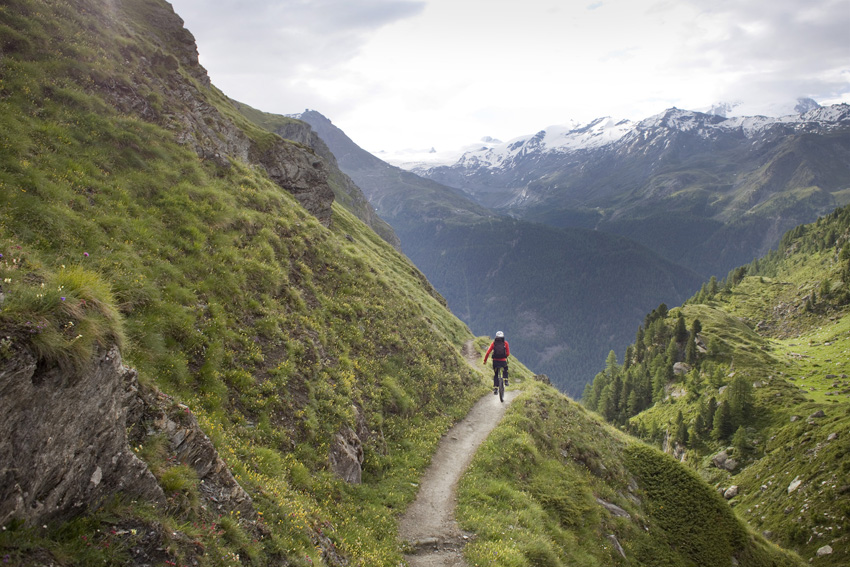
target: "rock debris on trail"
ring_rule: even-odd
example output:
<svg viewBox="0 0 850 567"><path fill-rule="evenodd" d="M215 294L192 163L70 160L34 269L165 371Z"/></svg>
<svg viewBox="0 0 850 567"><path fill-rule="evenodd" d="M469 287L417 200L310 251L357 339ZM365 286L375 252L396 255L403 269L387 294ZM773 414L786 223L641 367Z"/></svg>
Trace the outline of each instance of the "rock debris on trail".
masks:
<svg viewBox="0 0 850 567"><path fill-rule="evenodd" d="M466 539L456 523L455 514L457 485L477 449L504 416L507 405L519 394L515 391L507 391L505 395L505 403L501 403L498 397L491 394L485 396L474 405L469 414L443 437L429 467L423 476L417 497L400 521L399 538L411 544L413 552L406 557L411 567L466 567L461 552Z"/></svg>

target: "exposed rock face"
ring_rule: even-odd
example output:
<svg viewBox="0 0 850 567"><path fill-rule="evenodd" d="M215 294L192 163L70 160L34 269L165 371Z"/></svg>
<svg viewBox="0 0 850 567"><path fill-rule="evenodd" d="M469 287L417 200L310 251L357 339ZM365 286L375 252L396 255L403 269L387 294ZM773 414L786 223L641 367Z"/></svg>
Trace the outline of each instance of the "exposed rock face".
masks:
<svg viewBox="0 0 850 567"><path fill-rule="evenodd" d="M0 367L0 444L0 525L17 518L30 525L56 519L66 519L93 509L110 496L121 493L159 504L166 504L166 496L144 462L137 458L129 446L144 442L149 435L165 434L177 462L189 465L197 472L205 505L224 514L237 511L246 519L257 518L251 498L237 482L187 407L173 402L167 396L139 385L136 371L123 365L117 347L98 353L87 370L77 372L41 364L27 351L19 350Z"/></svg>
<svg viewBox="0 0 850 567"><path fill-rule="evenodd" d="M397 250L401 252L401 244L400 240L391 227L377 215L375 209L361 190L350 177L340 170L336 157L324 142L308 123L298 120L293 120L275 128L275 132L283 138L306 146L312 149L329 164L329 169L332 177L336 176L338 190L337 199L380 236Z"/></svg>
<svg viewBox="0 0 850 567"><path fill-rule="evenodd" d="M138 394L137 374L122 365L117 349L98 354L88 372L72 372L40 364L28 352L19 352L0 367L0 461L0 525L12 519L20 519L29 524L72 516L98 504L118 491L131 494L152 502L165 502L164 494L145 464L130 449L127 442L127 401Z"/></svg>
<svg viewBox="0 0 850 567"><path fill-rule="evenodd" d="M332 213L331 206L335 196L328 182L327 167L321 158L309 151L280 140L264 150L259 150L252 144L248 162L260 164L275 183L295 196L299 203L312 214L325 226L330 226Z"/></svg>
<svg viewBox="0 0 850 567"><path fill-rule="evenodd" d="M599 504L607 510L613 515L619 517L631 518L630 514L620 507L614 504L601 499L597 497L596 500L598 504Z"/></svg>
<svg viewBox="0 0 850 567"><path fill-rule="evenodd" d="M675 375L679 375L686 374L691 371L691 366L686 363L682 362L676 362L673 367L674 373Z"/></svg>

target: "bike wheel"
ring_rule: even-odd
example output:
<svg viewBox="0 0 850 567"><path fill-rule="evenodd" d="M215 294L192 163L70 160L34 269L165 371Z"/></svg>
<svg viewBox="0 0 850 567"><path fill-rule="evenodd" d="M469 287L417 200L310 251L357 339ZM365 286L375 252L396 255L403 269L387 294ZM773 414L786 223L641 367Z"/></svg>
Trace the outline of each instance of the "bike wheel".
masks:
<svg viewBox="0 0 850 567"><path fill-rule="evenodd" d="M505 390L504 383L504 377L500 375L499 382L499 394L500 402L504 403L504 394Z"/></svg>

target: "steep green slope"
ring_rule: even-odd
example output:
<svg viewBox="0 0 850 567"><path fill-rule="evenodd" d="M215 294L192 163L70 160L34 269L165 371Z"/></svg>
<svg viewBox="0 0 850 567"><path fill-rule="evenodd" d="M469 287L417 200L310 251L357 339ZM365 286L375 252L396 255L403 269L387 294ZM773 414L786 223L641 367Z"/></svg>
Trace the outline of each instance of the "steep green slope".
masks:
<svg viewBox="0 0 850 567"><path fill-rule="evenodd" d="M341 207L334 205L329 229L244 155L198 155L205 143L187 143L184 134L211 141L252 140L244 145L259 150L278 147L311 166L316 155L246 123L193 65L185 33L167 4L153 0L116 3L10 1L0 7L0 243L2 364L20 348L35 351L41 363L65 370L86 362L94 349L122 339L124 359L139 370L142 381L185 407L196 418L261 514L258 519L222 517L201 505L203 489L188 466L174 461L154 436L133 449L146 460L171 498L167 510L121 498L70 522L37 527L11 522L0 533L0 553L9 564L126 565L135 561L187 565L343 564L394 565L402 559L395 533L395 515L414 497L414 483L440 436L483 391L480 375L470 370L459 350L471 336L466 326L449 313L412 264ZM331 473L328 452L337 433L356 430L364 446L363 484L350 486ZM183 128L197 106L209 110L209 131ZM136 100L148 101L150 110L131 111ZM277 165L299 171L299 163L283 161ZM187 99L169 98L178 91Z"/></svg>
<svg viewBox="0 0 850 567"><path fill-rule="evenodd" d="M471 566L482 567L491 565L549 567L572 565L593 566L632 565L676 566L734 565L749 566L797 566L803 563L792 554L781 550L746 528L721 497L693 472L672 458L605 425L579 405L538 382L524 385L525 392L510 406L506 419L480 450L460 487L460 522L477 536L465 551Z"/></svg>
<svg viewBox="0 0 850 567"><path fill-rule="evenodd" d="M721 490L738 487L727 495L740 516L781 544L822 565L846 565L850 490L846 481L850 463L850 349L850 208L844 207L810 225L800 226L785 235L778 250L756 262L732 271L726 282L712 282L684 306L665 313L655 310L638 333L638 341L627 350L623 366L610 362L584 393L585 404L683 459ZM683 315L685 334L676 333L679 312ZM701 328L694 334L694 320Z"/></svg>
<svg viewBox="0 0 850 567"><path fill-rule="evenodd" d="M397 249L400 249L400 243L392 228L376 214L375 209L351 178L340 170L335 157L323 141L312 131L307 123L289 117L267 113L252 108L245 104L234 101L232 102L242 115L255 124L286 139L301 143L313 149L330 165L329 183L334 190L336 200L352 212Z"/></svg>

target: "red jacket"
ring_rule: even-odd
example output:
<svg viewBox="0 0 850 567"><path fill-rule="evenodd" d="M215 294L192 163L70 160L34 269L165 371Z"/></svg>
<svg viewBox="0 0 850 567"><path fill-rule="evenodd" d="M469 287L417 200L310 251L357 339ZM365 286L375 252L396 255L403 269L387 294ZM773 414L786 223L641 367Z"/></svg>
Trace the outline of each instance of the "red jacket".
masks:
<svg viewBox="0 0 850 567"><path fill-rule="evenodd" d="M493 358L493 360L498 360L502 361L506 360L510 355L509 344L507 340L504 341L505 345L506 357L504 358ZM486 364L488 358L492 351L494 347L495 341L493 341L490 346L485 355L484 364Z"/></svg>

